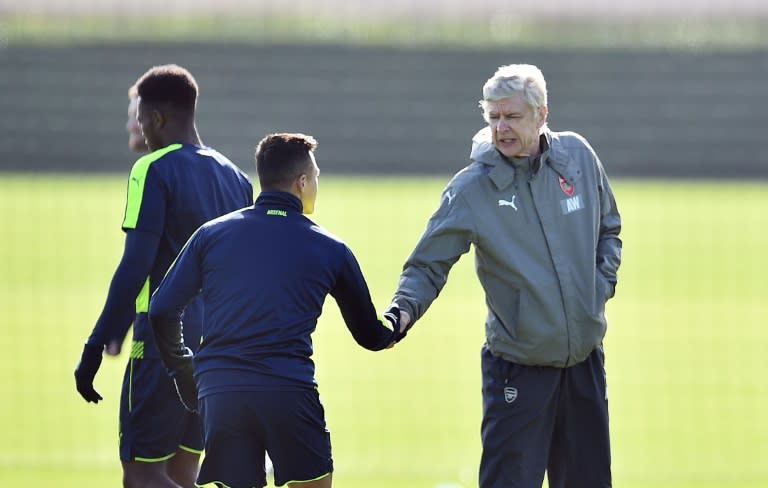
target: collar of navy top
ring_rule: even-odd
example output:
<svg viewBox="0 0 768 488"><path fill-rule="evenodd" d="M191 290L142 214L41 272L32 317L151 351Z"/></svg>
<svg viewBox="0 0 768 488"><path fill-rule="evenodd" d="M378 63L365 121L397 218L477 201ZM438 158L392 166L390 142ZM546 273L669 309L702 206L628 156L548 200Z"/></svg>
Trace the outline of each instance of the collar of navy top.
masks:
<svg viewBox="0 0 768 488"><path fill-rule="evenodd" d="M301 200L291 193L280 191L262 191L258 196L255 202L255 206L260 206L286 210L292 210L300 213L303 212L303 206Z"/></svg>

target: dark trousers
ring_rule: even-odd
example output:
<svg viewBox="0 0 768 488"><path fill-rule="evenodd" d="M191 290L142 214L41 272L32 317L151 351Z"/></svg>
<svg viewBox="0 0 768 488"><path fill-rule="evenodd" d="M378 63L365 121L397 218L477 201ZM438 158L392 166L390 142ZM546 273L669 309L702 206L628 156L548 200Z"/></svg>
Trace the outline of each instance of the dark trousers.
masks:
<svg viewBox="0 0 768 488"><path fill-rule="evenodd" d="M482 352L483 400L482 443L483 447L479 478L479 488L541 488L546 469L550 488L611 488L611 481L608 406L603 350L598 346L585 361L569 368L535 367L519 365L493 356L484 345Z"/></svg>

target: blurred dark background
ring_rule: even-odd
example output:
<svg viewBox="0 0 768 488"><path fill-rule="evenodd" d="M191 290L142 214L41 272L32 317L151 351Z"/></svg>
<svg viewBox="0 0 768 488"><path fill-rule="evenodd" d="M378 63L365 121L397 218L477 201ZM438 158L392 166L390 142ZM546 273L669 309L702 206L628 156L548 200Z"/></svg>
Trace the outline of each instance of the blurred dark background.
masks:
<svg viewBox="0 0 768 488"><path fill-rule="evenodd" d="M125 124L128 87L152 64L177 63L190 69L201 85L198 124L204 142L221 150L242 167L251 172L254 146L267 132L300 131L314 135L320 142L318 156L326 173L379 173L450 174L467 164L470 138L484 124L477 104L484 81L502 64L529 63L539 65L548 81L551 129L578 131L591 141L611 175L653 177L763 178L768 176L768 152L763 150L764 132L768 126L768 49L763 28L744 19L768 8L739 9L742 24L730 25L720 20L735 18L720 1L699 2L700 16L666 24L648 18L648 11L624 2L610 8L604 0L586 0L583 8L543 9L537 18L533 2L523 1L514 17L481 0L475 10L463 10L461 2L431 0L432 13L398 2L373 1L368 14L358 1L327 0L317 5L343 5L341 21L311 19L320 7L286 21L275 1L254 2L250 20L210 16L209 24L198 21L210 14L211 1L191 1L196 16L154 23L140 17L143 0L122 7L115 2L51 2L31 0L23 5L0 6L7 19L0 27L0 171L126 172L135 157L126 147ZM594 25L579 19L602 6L606 20ZM231 14L248 2L226 0L222 7ZM80 8L92 17L72 17L73 8Z"/></svg>

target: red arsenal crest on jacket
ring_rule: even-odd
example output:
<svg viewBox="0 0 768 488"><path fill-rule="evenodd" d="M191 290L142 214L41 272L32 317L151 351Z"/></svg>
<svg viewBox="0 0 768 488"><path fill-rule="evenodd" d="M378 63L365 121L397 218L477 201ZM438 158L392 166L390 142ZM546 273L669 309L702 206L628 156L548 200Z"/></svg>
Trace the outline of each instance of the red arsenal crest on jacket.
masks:
<svg viewBox="0 0 768 488"><path fill-rule="evenodd" d="M574 185L570 183L561 176L559 176L559 183L562 190L565 194L569 197L573 196L575 189Z"/></svg>

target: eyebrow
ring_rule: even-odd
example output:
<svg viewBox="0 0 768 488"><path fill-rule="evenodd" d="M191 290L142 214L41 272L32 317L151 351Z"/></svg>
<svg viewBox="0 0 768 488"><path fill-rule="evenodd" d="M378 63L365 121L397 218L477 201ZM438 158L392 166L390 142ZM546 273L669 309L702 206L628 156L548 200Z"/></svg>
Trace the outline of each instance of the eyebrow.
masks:
<svg viewBox="0 0 768 488"><path fill-rule="evenodd" d="M521 115L525 114L521 111L514 111L504 112L497 110L491 110L487 111L488 115L500 115L501 112L502 114L507 116L514 115Z"/></svg>

